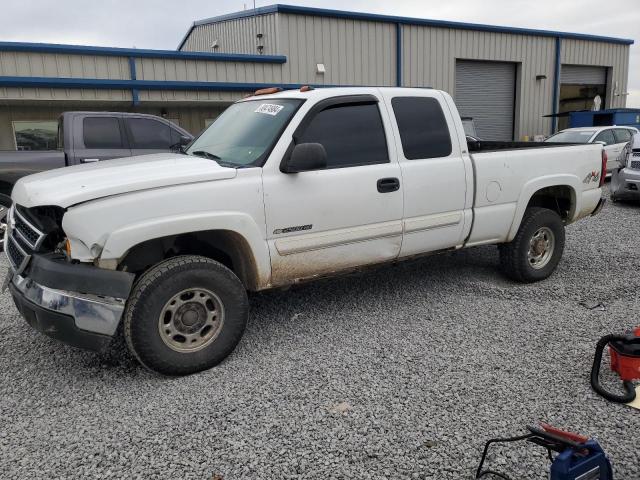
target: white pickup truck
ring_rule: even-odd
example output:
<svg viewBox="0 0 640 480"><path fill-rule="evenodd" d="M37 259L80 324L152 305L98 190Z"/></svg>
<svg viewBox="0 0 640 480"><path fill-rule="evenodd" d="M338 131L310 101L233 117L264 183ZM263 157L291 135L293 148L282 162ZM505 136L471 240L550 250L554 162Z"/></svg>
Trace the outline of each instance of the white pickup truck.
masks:
<svg viewBox="0 0 640 480"><path fill-rule="evenodd" d="M162 374L187 374L212 367L230 354L243 334L248 316L247 292L286 286L300 281L430 253L488 244L499 244L501 267L508 276L523 283L545 279L555 270L564 249L564 226L599 211L606 160L601 145L570 145L467 142L457 108L448 93L429 89L381 88L303 88L299 91L259 92L232 105L181 154L161 154L69 167L19 179L13 191L6 240L10 269L6 282L21 313L35 329L68 343L96 350L105 348L121 324L129 348L143 365Z"/></svg>

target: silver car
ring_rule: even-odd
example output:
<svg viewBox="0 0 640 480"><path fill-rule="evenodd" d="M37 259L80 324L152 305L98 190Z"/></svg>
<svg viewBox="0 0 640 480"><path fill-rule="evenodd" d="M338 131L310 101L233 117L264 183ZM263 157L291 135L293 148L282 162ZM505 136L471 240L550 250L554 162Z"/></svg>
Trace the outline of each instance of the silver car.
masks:
<svg viewBox="0 0 640 480"><path fill-rule="evenodd" d="M625 199L640 199L640 134L636 133L624 149L624 153L619 157L619 168L614 170L611 179L611 199L613 202Z"/></svg>

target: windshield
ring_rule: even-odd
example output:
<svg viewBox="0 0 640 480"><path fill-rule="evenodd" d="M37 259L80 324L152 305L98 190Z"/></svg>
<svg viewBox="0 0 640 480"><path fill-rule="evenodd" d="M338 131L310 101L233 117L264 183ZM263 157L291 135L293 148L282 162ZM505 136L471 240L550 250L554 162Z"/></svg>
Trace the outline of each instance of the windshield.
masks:
<svg viewBox="0 0 640 480"><path fill-rule="evenodd" d="M190 155L200 156L214 160L223 166L227 166L236 168L246 166L261 166L280 135L303 100L289 99L265 99L247 101L236 103L229 107L190 145L186 153Z"/></svg>
<svg viewBox="0 0 640 480"><path fill-rule="evenodd" d="M588 143L589 139L592 137L596 130L582 130L580 131L562 131L552 136L545 140L545 142L560 143Z"/></svg>

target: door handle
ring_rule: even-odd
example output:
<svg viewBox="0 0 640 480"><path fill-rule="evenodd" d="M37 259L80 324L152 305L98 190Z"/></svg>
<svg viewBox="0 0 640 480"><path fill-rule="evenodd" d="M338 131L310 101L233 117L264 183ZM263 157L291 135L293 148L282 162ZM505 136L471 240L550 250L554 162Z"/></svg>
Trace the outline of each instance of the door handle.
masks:
<svg viewBox="0 0 640 480"><path fill-rule="evenodd" d="M84 158L86 159L81 159L81 163L94 163L99 162L99 159L95 158Z"/></svg>
<svg viewBox="0 0 640 480"><path fill-rule="evenodd" d="M383 193L387 193L397 191L400 187L400 183L398 178L392 177L387 178L382 178L377 181L377 188L378 192Z"/></svg>

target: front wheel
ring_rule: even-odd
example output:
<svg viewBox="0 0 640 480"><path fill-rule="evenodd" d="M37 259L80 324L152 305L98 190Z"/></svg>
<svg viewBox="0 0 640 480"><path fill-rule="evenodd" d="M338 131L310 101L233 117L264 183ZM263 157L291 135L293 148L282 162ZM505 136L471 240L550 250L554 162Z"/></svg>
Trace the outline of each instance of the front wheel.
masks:
<svg viewBox="0 0 640 480"><path fill-rule="evenodd" d="M245 288L236 275L222 264L202 256L178 256L162 262L142 275L134 287L127 305L124 321L124 335L129 349L142 365L156 372L167 375L186 375L213 367L229 355L237 345L245 329L248 316L248 301Z"/></svg>
<svg viewBox="0 0 640 480"><path fill-rule="evenodd" d="M526 210L519 229L514 239L510 243L499 245L501 268L506 275L515 280L526 283L539 281L548 278L555 270L561 258L564 249L565 239L564 223L557 213L549 209L533 207Z"/></svg>

